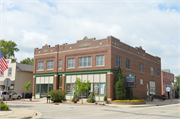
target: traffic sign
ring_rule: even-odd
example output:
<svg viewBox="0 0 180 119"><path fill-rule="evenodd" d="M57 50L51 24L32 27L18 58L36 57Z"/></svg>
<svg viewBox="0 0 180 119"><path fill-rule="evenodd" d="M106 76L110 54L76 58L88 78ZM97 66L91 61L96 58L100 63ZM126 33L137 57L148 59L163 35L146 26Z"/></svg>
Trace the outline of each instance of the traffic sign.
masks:
<svg viewBox="0 0 180 119"><path fill-rule="evenodd" d="M170 92L171 88L170 87L166 87L166 91L169 92Z"/></svg>
<svg viewBox="0 0 180 119"><path fill-rule="evenodd" d="M11 84L11 79L10 78L6 78L4 81L4 85L7 87L9 87Z"/></svg>

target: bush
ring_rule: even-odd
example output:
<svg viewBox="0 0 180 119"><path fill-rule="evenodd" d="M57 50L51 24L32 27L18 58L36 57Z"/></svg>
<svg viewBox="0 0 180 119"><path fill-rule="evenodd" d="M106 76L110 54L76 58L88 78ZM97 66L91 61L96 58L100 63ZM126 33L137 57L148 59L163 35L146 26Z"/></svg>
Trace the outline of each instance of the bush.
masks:
<svg viewBox="0 0 180 119"><path fill-rule="evenodd" d="M105 94L104 99L104 101L107 101L107 96Z"/></svg>
<svg viewBox="0 0 180 119"><path fill-rule="evenodd" d="M45 95L50 96L51 96L51 101L56 102L62 102L62 99L64 102L65 98L65 95L68 93L64 90L51 90L51 92L49 92Z"/></svg>
<svg viewBox="0 0 180 119"><path fill-rule="evenodd" d="M93 97L93 92L90 93L90 98L86 101L90 103L94 103L95 101Z"/></svg>
<svg viewBox="0 0 180 119"><path fill-rule="evenodd" d="M5 104L3 103L5 102L1 101L1 110L9 110L9 107Z"/></svg>
<svg viewBox="0 0 180 119"><path fill-rule="evenodd" d="M71 102L74 102L76 97L76 94L74 92L73 99L72 97Z"/></svg>
<svg viewBox="0 0 180 119"><path fill-rule="evenodd" d="M79 101L79 98L75 98L76 101Z"/></svg>

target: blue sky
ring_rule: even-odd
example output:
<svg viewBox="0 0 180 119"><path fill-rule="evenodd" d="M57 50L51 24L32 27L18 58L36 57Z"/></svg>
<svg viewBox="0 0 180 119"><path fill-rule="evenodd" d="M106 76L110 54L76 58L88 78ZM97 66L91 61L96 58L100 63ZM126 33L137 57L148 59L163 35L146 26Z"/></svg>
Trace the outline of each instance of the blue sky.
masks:
<svg viewBox="0 0 180 119"><path fill-rule="evenodd" d="M115 0L111 1L107 0L85 0L73 0L69 1L55 0L0 0L1 5L0 20L0 39L11 40L15 41L18 45L20 51L15 54L18 60L19 61L28 57L33 58L34 48L40 48L46 44L53 46L57 44L69 43L76 43L77 40L81 40L86 36L89 38L95 37L97 39L105 38L110 35L119 38L123 42L133 47L140 46L148 53L155 56L161 57L162 69L169 69L176 75L180 75L180 55L179 30L180 26L179 22L180 6L180 0Z"/></svg>

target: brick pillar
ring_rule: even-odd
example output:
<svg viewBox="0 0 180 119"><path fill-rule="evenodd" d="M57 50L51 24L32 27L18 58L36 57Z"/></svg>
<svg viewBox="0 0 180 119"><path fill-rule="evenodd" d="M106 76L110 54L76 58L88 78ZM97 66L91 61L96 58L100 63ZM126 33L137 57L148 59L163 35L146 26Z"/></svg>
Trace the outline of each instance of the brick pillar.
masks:
<svg viewBox="0 0 180 119"><path fill-rule="evenodd" d="M36 79L35 81L36 77L34 76L33 75L33 79L32 90L32 96L35 96L35 83Z"/></svg>
<svg viewBox="0 0 180 119"><path fill-rule="evenodd" d="M54 75L54 90L58 90L58 85L57 87L58 83L58 75Z"/></svg>
<svg viewBox="0 0 180 119"><path fill-rule="evenodd" d="M107 75L107 98L110 100L114 99L114 85L115 73L112 72L108 72Z"/></svg>
<svg viewBox="0 0 180 119"><path fill-rule="evenodd" d="M65 75L63 73L62 78L62 90L65 90Z"/></svg>

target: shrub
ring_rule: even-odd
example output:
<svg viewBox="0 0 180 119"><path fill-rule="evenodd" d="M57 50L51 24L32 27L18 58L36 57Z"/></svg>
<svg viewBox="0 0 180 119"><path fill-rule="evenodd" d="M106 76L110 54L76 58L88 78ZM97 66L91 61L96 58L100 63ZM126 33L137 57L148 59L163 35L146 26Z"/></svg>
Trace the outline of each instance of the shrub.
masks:
<svg viewBox="0 0 180 119"><path fill-rule="evenodd" d="M105 94L104 99L104 101L107 101L107 96Z"/></svg>
<svg viewBox="0 0 180 119"><path fill-rule="evenodd" d="M65 95L68 93L64 90L51 90L51 92L49 92L45 95L50 96L51 96L51 101L56 102L62 102L62 99L64 102L65 98Z"/></svg>
<svg viewBox="0 0 180 119"><path fill-rule="evenodd" d="M9 110L9 108L6 104L5 105L3 101L1 101L1 105L0 106L1 106L1 110Z"/></svg>
<svg viewBox="0 0 180 119"><path fill-rule="evenodd" d="M72 97L71 102L74 102L76 97L76 94L74 92L73 99Z"/></svg>
<svg viewBox="0 0 180 119"><path fill-rule="evenodd" d="M95 101L93 97L93 92L91 92L90 95L89 100L88 98L87 102L92 103L96 102Z"/></svg>

